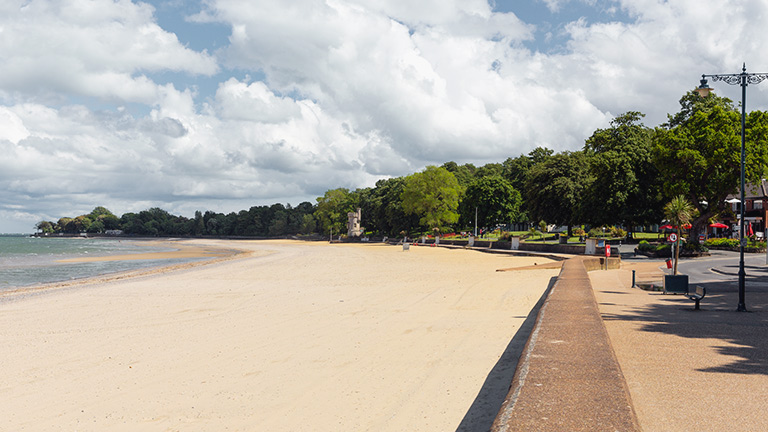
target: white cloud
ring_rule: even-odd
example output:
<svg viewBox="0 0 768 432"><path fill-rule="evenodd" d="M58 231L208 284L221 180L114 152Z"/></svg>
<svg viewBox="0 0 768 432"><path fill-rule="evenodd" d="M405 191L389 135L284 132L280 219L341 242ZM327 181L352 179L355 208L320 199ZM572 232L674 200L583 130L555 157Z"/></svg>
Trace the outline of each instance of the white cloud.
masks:
<svg viewBox="0 0 768 432"><path fill-rule="evenodd" d="M299 114L300 108L292 98L276 96L263 82L256 82L248 84L232 78L220 85L216 95L216 107L220 118L227 120L245 120L263 123L278 123L289 119Z"/></svg>
<svg viewBox="0 0 768 432"><path fill-rule="evenodd" d="M0 217L22 213L47 218L78 214L103 204L117 213L159 206L172 211L237 210L256 204L310 200L331 188L371 186L378 178L409 174L428 164L500 162L542 145L558 151L578 149L595 129L606 126L613 116L632 109L648 113L646 123L654 127L678 109L677 99L696 84L700 73L739 72L743 60L752 69L768 70L761 53L762 27L768 6L763 2L624 0L615 2L633 21L559 23L569 39L565 50L552 55L528 50L525 43L535 36L534 23L523 23L513 13L494 13L485 0L411 1L313 0L206 0L204 12L190 19L195 22L217 21L232 29L229 46L214 53L192 51L157 23L152 6L126 0L32 0L0 4L0 147ZM212 93L155 78L162 75L210 76ZM768 87L750 86L750 108L765 107ZM566 0L548 0L549 8L560 8Z"/></svg>
<svg viewBox="0 0 768 432"><path fill-rule="evenodd" d="M258 1L245 5L229 1L215 2L218 20L233 23L232 44L226 56L231 66L264 70L269 87L281 92L299 94L316 101L324 112L347 123L353 131L363 136L385 132L385 139L376 145L380 149L383 142L391 146L392 158L412 161L417 165L455 159L477 159L488 160L514 156L541 144L560 149L574 146L590 128L604 121L603 115L587 103L576 103L587 108L593 117L570 136L554 140L535 130L518 130L537 125L538 106L558 99L558 89L544 91L542 84L528 81L525 63L531 61L531 54L519 44L531 36L531 28L511 14L492 13L486 1L448 3L439 8L428 2L420 6L406 7L404 2L379 3L374 7L356 3L336 1L323 4L309 0L286 8L282 2ZM536 93L540 91L547 93L546 99L528 101L529 110L520 114L522 121L504 123L511 117L499 114L507 106L517 104L520 93ZM504 77L500 76L498 68L503 68Z"/></svg>
<svg viewBox="0 0 768 432"><path fill-rule="evenodd" d="M544 3L549 10L550 12L555 13L559 12L561 8L562 4L564 4L570 1L571 0L539 0Z"/></svg>
<svg viewBox="0 0 768 432"><path fill-rule="evenodd" d="M34 97L44 100L56 101L63 94L70 94L152 104L159 90L157 85L146 77L144 73L167 70L209 75L218 72L218 66L212 55L193 51L183 46L174 34L161 29L153 20L153 8L145 3L133 3L128 0L33 0L22 2L12 2L0 17L0 27L4 36L0 40L0 59L4 67L0 75L0 87L7 98L21 98Z"/></svg>

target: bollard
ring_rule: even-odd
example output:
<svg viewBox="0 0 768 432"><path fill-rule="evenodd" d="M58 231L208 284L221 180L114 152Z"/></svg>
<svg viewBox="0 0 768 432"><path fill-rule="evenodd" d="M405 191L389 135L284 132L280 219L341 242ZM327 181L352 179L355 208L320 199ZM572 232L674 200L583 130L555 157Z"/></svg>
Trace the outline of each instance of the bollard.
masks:
<svg viewBox="0 0 768 432"><path fill-rule="evenodd" d="M636 286L636 271L634 270L632 270L632 288L635 288Z"/></svg>

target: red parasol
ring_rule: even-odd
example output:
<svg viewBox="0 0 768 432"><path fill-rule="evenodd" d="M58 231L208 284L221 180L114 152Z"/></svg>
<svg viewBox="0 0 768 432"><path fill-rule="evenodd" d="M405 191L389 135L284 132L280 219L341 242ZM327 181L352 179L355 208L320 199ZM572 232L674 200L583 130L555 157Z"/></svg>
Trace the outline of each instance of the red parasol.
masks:
<svg viewBox="0 0 768 432"><path fill-rule="evenodd" d="M668 224L666 225L664 225L659 228L661 229L673 229L677 228L672 226Z"/></svg>
<svg viewBox="0 0 768 432"><path fill-rule="evenodd" d="M713 223L709 225L710 227L717 228L728 228L728 225L721 223L717 222L719 223Z"/></svg>

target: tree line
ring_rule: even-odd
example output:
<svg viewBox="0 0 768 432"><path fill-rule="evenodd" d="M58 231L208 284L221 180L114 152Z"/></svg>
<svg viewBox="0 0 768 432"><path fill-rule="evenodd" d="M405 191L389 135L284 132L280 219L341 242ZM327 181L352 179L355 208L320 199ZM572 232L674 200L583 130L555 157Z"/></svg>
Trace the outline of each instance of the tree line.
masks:
<svg viewBox="0 0 768 432"><path fill-rule="evenodd" d="M55 222L51 221L41 221L35 226L40 233L54 234L103 233L111 231L120 231L125 235L152 236L230 236L275 237L299 234L310 234L316 232L316 224L313 215L316 206L308 202L303 202L297 206L274 204L270 206L255 206L247 210L225 214L208 211L204 213L197 211L193 219L171 214L167 211L159 208L152 208L136 213L126 213L118 217L104 207L97 207L90 213L72 218L64 217Z"/></svg>
<svg viewBox="0 0 768 432"><path fill-rule="evenodd" d="M475 226L491 228L501 225L546 223L569 226L622 226L630 232L636 227L657 224L664 218L664 206L672 197L683 196L694 206L691 237L695 240L709 222L730 212L724 198L739 191L741 114L731 100L711 94L705 99L690 91L680 99L680 112L669 115L667 123L653 128L643 125L643 113L631 111L615 117L608 128L597 130L586 139L582 150L557 153L541 146L526 154L481 166L449 162L406 176L379 180L374 187L351 190L344 188L328 190L315 204L304 202L295 207L288 205L257 206L235 213L196 212L193 219L172 215L158 208L117 216L100 206L87 215L40 222L37 227L42 232L101 232L112 229L122 230L125 234L189 236L255 236L266 237L318 233L346 233L347 213L361 207L365 231L371 235L393 236L468 230ZM763 176L768 158L768 113L753 110L746 119L746 177L755 184Z"/></svg>

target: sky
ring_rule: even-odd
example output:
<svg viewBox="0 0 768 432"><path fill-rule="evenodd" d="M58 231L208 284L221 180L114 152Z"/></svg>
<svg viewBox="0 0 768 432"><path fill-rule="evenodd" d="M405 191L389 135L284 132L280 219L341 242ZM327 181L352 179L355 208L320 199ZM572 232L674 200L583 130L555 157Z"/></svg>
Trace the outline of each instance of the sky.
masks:
<svg viewBox="0 0 768 432"><path fill-rule="evenodd" d="M585 139L625 111L641 111L647 126L658 126L679 109L678 99L697 86L702 74L739 73L745 61L749 72L768 72L768 58L765 54L768 0L384 0L133 0L3 0L0 11L0 233L33 232L36 222L86 214L99 205L119 215L157 207L191 218L196 210L229 213L257 205L313 203L329 189L371 187L380 179L406 175L449 161L480 165L526 154L539 145L558 151L582 149ZM747 109L768 109L767 83L748 88ZM710 82L718 94L740 101L740 87Z"/></svg>

